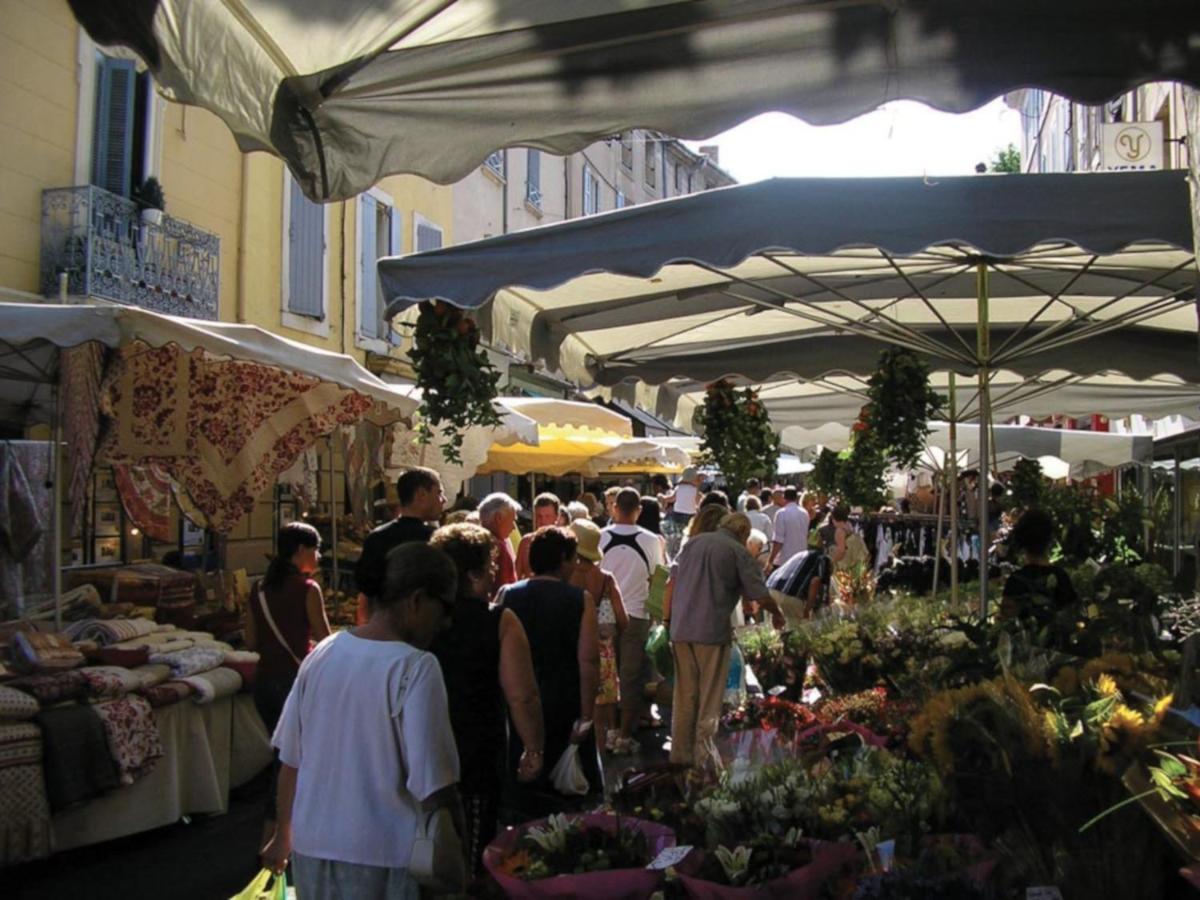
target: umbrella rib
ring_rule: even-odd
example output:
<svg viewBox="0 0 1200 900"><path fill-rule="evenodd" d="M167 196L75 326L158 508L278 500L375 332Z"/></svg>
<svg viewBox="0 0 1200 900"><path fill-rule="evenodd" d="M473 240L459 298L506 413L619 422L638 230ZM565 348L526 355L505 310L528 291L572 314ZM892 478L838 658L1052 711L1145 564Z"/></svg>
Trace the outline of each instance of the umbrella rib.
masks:
<svg viewBox="0 0 1200 900"><path fill-rule="evenodd" d="M597 354L597 359L620 362L625 361L631 361L632 355L651 348L665 341L672 340L697 329L707 327L733 317L742 315L745 311L741 308L737 308L705 321L691 325L681 330L655 339L646 343L607 357ZM719 293L727 293L722 289ZM577 331L572 333L578 335Z"/></svg>
<svg viewBox="0 0 1200 900"><path fill-rule="evenodd" d="M222 0L222 3L230 13L247 31L263 51L279 68L288 77L294 77L300 74L279 45L247 9L241 0Z"/></svg>
<svg viewBox="0 0 1200 900"><path fill-rule="evenodd" d="M1093 255L1070 279L1066 284L1048 298L1046 302L1028 321L1024 323L997 348L992 355L994 359L1002 359L1004 350L1036 321L1080 278L1084 275L1093 263L1097 260L1099 256Z"/></svg>
<svg viewBox="0 0 1200 900"><path fill-rule="evenodd" d="M954 329L923 293L889 253L881 250L882 255L896 272L943 326L962 346L969 355L975 353L958 332ZM963 264L961 271L966 271L967 264Z"/></svg>
<svg viewBox="0 0 1200 900"><path fill-rule="evenodd" d="M763 257L788 272L813 284L819 289L827 292L865 311L869 317L861 324L867 324L871 321L878 320L880 334L888 329L926 348L922 351L935 356L942 356L949 354L951 358L957 358L965 362L973 360L962 358L949 346L938 342L919 332L883 315L859 300L838 289L825 284L813 276L802 272L768 253L763 253ZM850 318L833 312L845 321L854 322ZM897 340L891 342L904 346L912 346ZM781 294L786 301L798 299ZM951 272L944 280L954 277L957 272Z"/></svg>

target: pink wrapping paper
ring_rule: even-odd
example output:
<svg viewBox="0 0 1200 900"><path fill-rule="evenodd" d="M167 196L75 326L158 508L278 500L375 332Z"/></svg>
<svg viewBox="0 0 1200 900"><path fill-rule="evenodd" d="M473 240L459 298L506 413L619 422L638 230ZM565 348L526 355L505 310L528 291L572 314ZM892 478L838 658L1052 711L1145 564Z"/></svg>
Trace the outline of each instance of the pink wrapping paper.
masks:
<svg viewBox="0 0 1200 900"><path fill-rule="evenodd" d="M763 884L744 887L734 887L718 884L684 874L679 875L686 894L691 900L772 900L776 898L791 900L819 900L823 886L842 866L848 863L856 856L858 850L855 844L818 841L811 841L813 848L813 859L810 864L797 869L785 876ZM696 855L695 865L689 867L694 872L703 858Z"/></svg>
<svg viewBox="0 0 1200 900"><path fill-rule="evenodd" d="M509 898L576 898L580 900L640 900L647 897L659 887L663 872L643 869L624 869L578 875L561 875L534 881L527 881L505 874L501 869L503 861L514 849L521 835L530 828L545 825L545 819L531 822L502 833L485 849L483 857L485 866ZM675 833L668 827L643 820L621 817L621 827L636 829L647 835L651 860L664 849L675 845ZM613 816L601 814L586 814L581 817L588 827L600 827L615 833L618 819Z"/></svg>

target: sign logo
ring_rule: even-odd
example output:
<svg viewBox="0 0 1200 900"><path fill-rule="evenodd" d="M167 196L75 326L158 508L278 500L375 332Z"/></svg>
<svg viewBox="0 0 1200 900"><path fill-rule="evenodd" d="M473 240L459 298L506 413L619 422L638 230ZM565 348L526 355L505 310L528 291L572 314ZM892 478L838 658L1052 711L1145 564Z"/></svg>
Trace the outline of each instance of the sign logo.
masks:
<svg viewBox="0 0 1200 900"><path fill-rule="evenodd" d="M1154 143L1149 133L1142 128L1135 125L1124 128L1118 132L1114 142L1114 152L1122 159L1130 163L1139 163L1147 158Z"/></svg>
<svg viewBox="0 0 1200 900"><path fill-rule="evenodd" d="M1163 124L1160 120L1122 123L1105 123L1101 125L1101 169L1109 171L1157 170L1162 168L1164 155Z"/></svg>

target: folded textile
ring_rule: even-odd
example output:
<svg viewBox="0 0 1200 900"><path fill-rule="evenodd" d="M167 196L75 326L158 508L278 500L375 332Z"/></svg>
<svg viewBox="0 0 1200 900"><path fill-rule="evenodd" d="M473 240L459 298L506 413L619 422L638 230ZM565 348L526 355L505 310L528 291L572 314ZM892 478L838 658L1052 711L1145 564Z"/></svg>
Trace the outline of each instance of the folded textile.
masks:
<svg viewBox="0 0 1200 900"><path fill-rule="evenodd" d="M46 792L51 810L56 812L89 799L118 786L118 774L109 750L104 725L92 704L62 706L42 710L34 720L42 730Z"/></svg>
<svg viewBox="0 0 1200 900"><path fill-rule="evenodd" d="M57 672L49 672L29 675L7 682L7 686L18 689L35 697L43 707L74 699L83 694L87 685L86 680L77 669Z"/></svg>
<svg viewBox="0 0 1200 900"><path fill-rule="evenodd" d="M260 659L260 654L254 651L240 650L227 650L224 654L224 661L226 665L233 663L257 663Z"/></svg>
<svg viewBox="0 0 1200 900"><path fill-rule="evenodd" d="M17 631L13 637L13 660L22 668L29 671L42 671L68 669L81 665L84 660L83 656L72 644L69 638L63 634L29 631Z"/></svg>
<svg viewBox="0 0 1200 900"><path fill-rule="evenodd" d="M160 655L179 652L192 648L194 645L194 641L190 639L174 639L150 645L146 648L149 650L152 659L154 655Z"/></svg>
<svg viewBox="0 0 1200 900"><path fill-rule="evenodd" d="M0 721L23 721L34 717L39 710L39 701L30 694L9 686L0 685Z"/></svg>
<svg viewBox="0 0 1200 900"><path fill-rule="evenodd" d="M93 652L87 654L90 660L100 665L111 666L119 666L131 669L147 663L149 650L145 647L131 648L118 647L114 645L99 648Z"/></svg>
<svg viewBox="0 0 1200 900"><path fill-rule="evenodd" d="M0 768L0 796L5 799L0 805L0 867L48 856L51 851L52 837L51 816L42 764L39 762Z"/></svg>
<svg viewBox="0 0 1200 900"><path fill-rule="evenodd" d="M194 690L190 684L182 681L168 681L142 689L140 692L154 708L170 705L190 698Z"/></svg>
<svg viewBox="0 0 1200 900"><path fill-rule="evenodd" d="M123 784L130 784L151 768L155 760L163 755L161 739L150 704L144 697L134 694L93 706L103 725L111 758L117 769L119 781Z"/></svg>
<svg viewBox="0 0 1200 900"><path fill-rule="evenodd" d="M14 722L12 723L0 723L0 769L16 765L41 764L43 755L42 733L39 727L32 722Z"/></svg>
<svg viewBox="0 0 1200 900"><path fill-rule="evenodd" d="M181 678L216 668L224 662L224 652L218 649L190 647L190 648L173 652L152 652L149 658L150 662L169 666L174 677Z"/></svg>
<svg viewBox="0 0 1200 900"><path fill-rule="evenodd" d="M131 671L139 680L138 690L143 690L160 684L168 680L171 675L170 668L163 664L146 664L135 668Z"/></svg>
<svg viewBox="0 0 1200 900"><path fill-rule="evenodd" d="M141 686L141 679L129 669L117 666L88 666L78 670L86 680L85 696L94 701L119 698Z"/></svg>
<svg viewBox="0 0 1200 900"><path fill-rule="evenodd" d="M152 648L176 639L182 632L170 625L165 629L121 641L110 645L115 648L125 649Z"/></svg>
<svg viewBox="0 0 1200 900"><path fill-rule="evenodd" d="M220 650L222 653L233 650L232 644L211 638L204 640L197 640L194 645L196 647Z"/></svg>
<svg viewBox="0 0 1200 900"><path fill-rule="evenodd" d="M66 628L66 634L73 640L94 640L103 647L157 632L158 627L155 622L145 619L97 619L93 618L74 623Z"/></svg>
<svg viewBox="0 0 1200 900"><path fill-rule="evenodd" d="M190 676L180 680L192 686L197 694L195 702L199 704L211 703L218 699L236 694L240 691L243 683L241 675L237 672L229 668L222 667Z"/></svg>

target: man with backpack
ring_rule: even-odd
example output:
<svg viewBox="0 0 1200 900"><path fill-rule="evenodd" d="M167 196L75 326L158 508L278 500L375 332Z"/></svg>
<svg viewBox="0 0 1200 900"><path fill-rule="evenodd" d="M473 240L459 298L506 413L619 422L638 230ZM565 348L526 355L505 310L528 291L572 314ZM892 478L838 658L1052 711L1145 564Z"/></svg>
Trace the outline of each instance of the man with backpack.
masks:
<svg viewBox="0 0 1200 900"><path fill-rule="evenodd" d="M613 522L601 532L600 548L602 553L601 568L611 573L617 582L628 617L628 624L619 637L618 652L621 710L619 734L612 738L610 746L615 753L634 753L638 747L632 735L645 706L640 676L645 662L645 647L651 624L646 608L651 578L659 565L663 565L662 544L658 536L636 524L641 508L640 492L632 488L622 488L615 498Z"/></svg>

